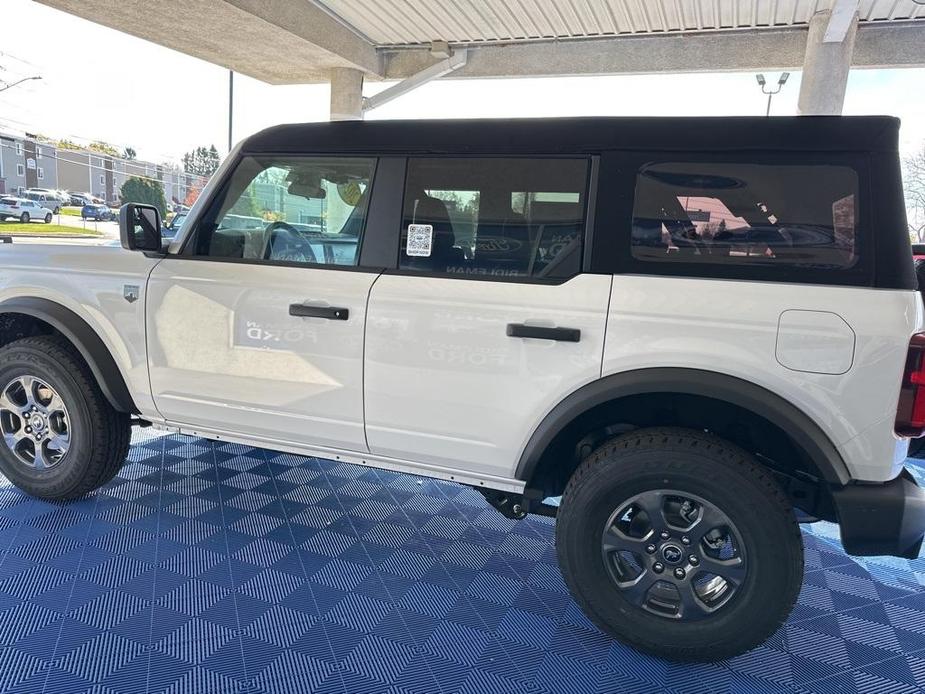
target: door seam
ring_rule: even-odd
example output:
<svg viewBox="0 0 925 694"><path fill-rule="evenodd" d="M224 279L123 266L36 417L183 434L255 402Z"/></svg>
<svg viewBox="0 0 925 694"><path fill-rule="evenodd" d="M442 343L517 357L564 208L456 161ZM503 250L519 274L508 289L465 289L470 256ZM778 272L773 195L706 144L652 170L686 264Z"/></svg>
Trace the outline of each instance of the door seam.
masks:
<svg viewBox="0 0 925 694"><path fill-rule="evenodd" d="M604 358L606 353L607 342L611 303L613 295L614 275L611 275L610 280L610 284L607 301L607 305L604 320L604 332L602 342L600 365L599 374L599 378L603 377Z"/></svg>
<svg viewBox="0 0 925 694"><path fill-rule="evenodd" d="M370 285L367 294L366 303L364 311L363 332L361 356L361 397L362 419L362 426L367 453L371 453L371 449L369 444L367 430L366 391L366 359L367 335L370 313L370 301L372 291L375 285L384 273L380 272Z"/></svg>

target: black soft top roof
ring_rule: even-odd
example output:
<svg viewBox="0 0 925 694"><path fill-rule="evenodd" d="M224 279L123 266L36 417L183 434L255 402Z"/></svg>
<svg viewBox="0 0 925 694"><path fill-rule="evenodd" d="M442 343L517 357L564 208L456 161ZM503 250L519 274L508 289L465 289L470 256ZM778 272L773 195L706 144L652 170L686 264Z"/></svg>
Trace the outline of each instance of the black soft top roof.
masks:
<svg viewBox="0 0 925 694"><path fill-rule="evenodd" d="M736 151L897 152L899 120L892 117L801 116L797 117L669 117L371 121L310 123L274 126L245 139L242 148L243 153L371 153L375 154L456 153L509 154L594 152L612 150L711 151Z"/></svg>

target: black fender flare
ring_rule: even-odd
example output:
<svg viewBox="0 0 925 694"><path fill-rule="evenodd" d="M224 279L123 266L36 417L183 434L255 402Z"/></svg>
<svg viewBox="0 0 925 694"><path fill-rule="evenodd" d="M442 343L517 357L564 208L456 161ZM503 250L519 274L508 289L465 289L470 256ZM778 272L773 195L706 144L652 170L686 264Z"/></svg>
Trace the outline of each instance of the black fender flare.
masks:
<svg viewBox="0 0 925 694"><path fill-rule="evenodd" d="M763 387L736 377L704 370L667 367L634 370L605 376L574 391L551 410L534 431L522 453L514 476L530 485L534 474L545 451L566 426L584 413L601 404L630 396L654 393L672 393L703 396L725 401L760 415L787 433L812 461L827 483L842 486L852 480L848 468L834 444L817 423L790 402Z"/></svg>
<svg viewBox="0 0 925 694"><path fill-rule="evenodd" d="M72 343L85 360L106 398L117 411L131 413L139 413L123 376L108 348L91 326L75 312L49 299L34 297L19 297L0 302L0 315L13 313L27 315L46 322L57 330Z"/></svg>

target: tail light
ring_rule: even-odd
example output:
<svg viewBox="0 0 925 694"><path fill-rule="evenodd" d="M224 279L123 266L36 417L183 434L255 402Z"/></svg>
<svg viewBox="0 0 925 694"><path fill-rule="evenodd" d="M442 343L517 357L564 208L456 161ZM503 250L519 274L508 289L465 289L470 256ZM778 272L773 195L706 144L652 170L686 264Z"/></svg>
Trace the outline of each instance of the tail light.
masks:
<svg viewBox="0 0 925 694"><path fill-rule="evenodd" d="M895 432L901 436L915 438L925 435L925 333L919 333L912 336L909 345L897 409Z"/></svg>

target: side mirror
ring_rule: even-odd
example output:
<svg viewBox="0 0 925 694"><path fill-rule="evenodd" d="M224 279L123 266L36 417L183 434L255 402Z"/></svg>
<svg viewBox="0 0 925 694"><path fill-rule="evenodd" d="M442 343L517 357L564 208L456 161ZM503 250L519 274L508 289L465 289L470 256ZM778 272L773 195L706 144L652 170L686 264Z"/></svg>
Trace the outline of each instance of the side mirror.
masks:
<svg viewBox="0 0 925 694"><path fill-rule="evenodd" d="M120 208L119 216L120 238L122 247L129 250L152 251L160 252L162 250L160 214L156 207L149 205L137 203L127 203Z"/></svg>

